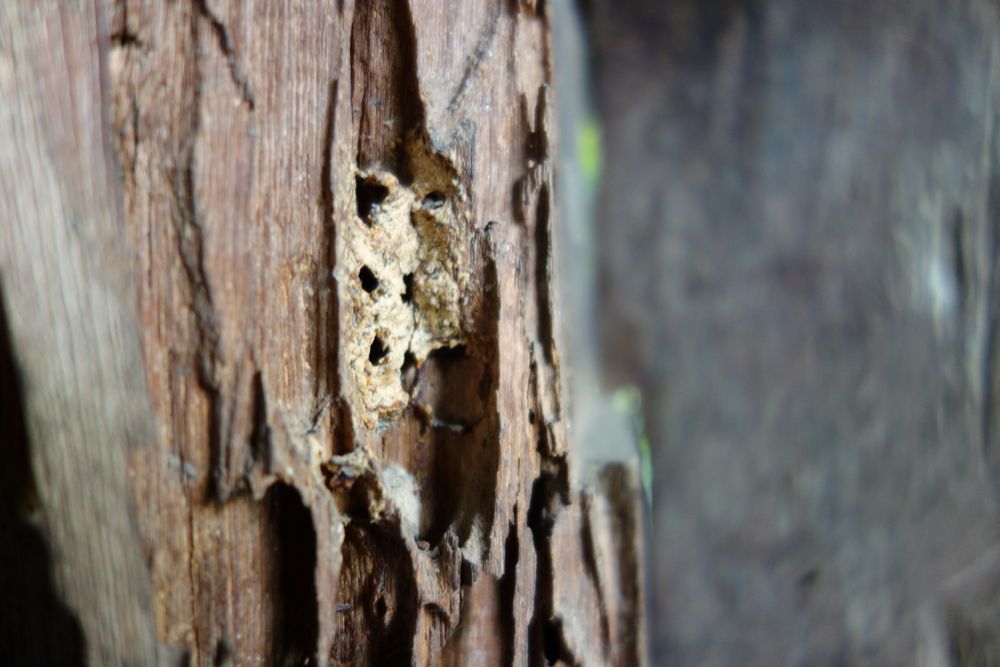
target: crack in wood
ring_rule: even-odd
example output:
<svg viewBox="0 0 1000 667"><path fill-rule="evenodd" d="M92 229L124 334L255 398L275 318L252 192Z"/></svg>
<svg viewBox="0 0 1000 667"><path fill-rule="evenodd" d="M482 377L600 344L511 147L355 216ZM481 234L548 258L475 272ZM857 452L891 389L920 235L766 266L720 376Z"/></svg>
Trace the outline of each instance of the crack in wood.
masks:
<svg viewBox="0 0 1000 667"><path fill-rule="evenodd" d="M336 242L337 232L335 220L334 170L335 138L339 84L339 79L333 79L328 88L322 147L323 151L320 178L321 245L325 248L321 256L326 260L320 265L316 279L318 284L315 293L316 330L317 334L315 367L316 371L314 392L317 397L325 392L330 396L339 394L337 367L337 342L339 338L338 299L337 290L330 287L336 266Z"/></svg>
<svg viewBox="0 0 1000 667"><path fill-rule="evenodd" d="M255 110L255 100L253 90L248 77L236 56L234 44L229 30L226 25L209 7L209 0L196 0L196 6L200 15L207 20L216 38L219 48L226 60L231 79L240 95L242 101L251 112Z"/></svg>

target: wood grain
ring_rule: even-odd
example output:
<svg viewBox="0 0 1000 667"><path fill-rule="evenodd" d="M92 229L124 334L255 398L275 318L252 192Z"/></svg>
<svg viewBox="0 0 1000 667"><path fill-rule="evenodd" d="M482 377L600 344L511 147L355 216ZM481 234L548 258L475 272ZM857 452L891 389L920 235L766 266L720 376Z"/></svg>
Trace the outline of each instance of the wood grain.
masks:
<svg viewBox="0 0 1000 667"><path fill-rule="evenodd" d="M636 533L580 521L598 489L571 489L555 269L554 142L548 17L541 5L509 2L247 2L122 0L60 9L5 8L0 25L5 124L3 282L14 359L24 370L25 444L38 467L65 461L65 477L39 473L44 538L56 552L54 597L69 604L92 664L146 663L231 664L607 664L634 640L606 615L603 588L626 597L630 628L638 625L637 585L621 588L614 559L634 549ZM579 588L596 603L579 608L554 601L556 571L560 586ZM562 636L562 628L606 627L583 646ZM635 480L615 498L635 512ZM100 411L72 422L47 416Z"/></svg>

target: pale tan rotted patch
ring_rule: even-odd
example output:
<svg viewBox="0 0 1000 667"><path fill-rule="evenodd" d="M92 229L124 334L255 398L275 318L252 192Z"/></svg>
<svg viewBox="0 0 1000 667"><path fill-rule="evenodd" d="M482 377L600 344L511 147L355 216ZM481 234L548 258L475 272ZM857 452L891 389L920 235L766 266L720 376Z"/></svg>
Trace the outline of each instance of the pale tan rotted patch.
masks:
<svg viewBox="0 0 1000 667"><path fill-rule="evenodd" d="M349 365L362 406L361 417L369 428L396 416L410 400L402 380L405 363L419 367L433 350L460 345L467 341L462 324L461 295L469 280L469 252L461 234L459 212L467 200L449 160L431 151L423 139L412 138L407 142L408 164L412 182L406 185L394 174L383 169L357 172L358 210L342 256L350 326L346 333Z"/></svg>

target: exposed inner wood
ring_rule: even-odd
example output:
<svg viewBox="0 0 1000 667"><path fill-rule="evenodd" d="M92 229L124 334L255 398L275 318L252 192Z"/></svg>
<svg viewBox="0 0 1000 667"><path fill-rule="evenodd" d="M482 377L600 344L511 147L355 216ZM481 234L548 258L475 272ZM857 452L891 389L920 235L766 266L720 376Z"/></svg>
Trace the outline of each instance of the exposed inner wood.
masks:
<svg viewBox="0 0 1000 667"><path fill-rule="evenodd" d="M636 476L571 489L553 226L556 225L549 20L543 3L390 0L291 3L121 0L68 9L0 10L0 108L29 142L2 150L5 188L29 151L38 155L39 178L25 180L24 198L4 195L19 236L0 240L10 345L4 359L24 359L25 386L5 386L27 427L14 426L23 456L39 471L63 455L69 470L91 471L92 479L36 473L39 503L51 516L85 510L115 524L114 545L59 533L61 520L42 522L40 536L58 555L52 594L94 664L565 664L637 663L641 634ZM41 430L36 387L43 374L81 382L90 366L130 380L104 383L99 401L85 392L64 392L64 408L121 404L133 411L85 416L85 428L68 428L53 437ZM34 266L55 259L89 264L69 278L68 305L22 317L31 302L60 303ZM102 351L67 362L61 376L43 361L67 348L59 334L103 303L84 340ZM71 583L88 578L89 549L117 548L118 599ZM64 210L37 209L31 198L58 201L46 188L70 183ZM60 494L80 494L79 511L67 509ZM86 608L86 601L119 606L102 614ZM66 59L39 57L66 48Z"/></svg>

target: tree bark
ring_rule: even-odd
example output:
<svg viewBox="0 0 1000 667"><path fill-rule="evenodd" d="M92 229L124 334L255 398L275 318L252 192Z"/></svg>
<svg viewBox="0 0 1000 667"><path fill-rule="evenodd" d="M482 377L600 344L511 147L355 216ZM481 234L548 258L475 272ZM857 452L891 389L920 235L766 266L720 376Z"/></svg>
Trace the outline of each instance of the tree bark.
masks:
<svg viewBox="0 0 1000 667"><path fill-rule="evenodd" d="M19 565L32 571L14 596L4 595L0 652L12 661L162 664L633 664L643 661L637 480L628 466L611 467L585 483L575 479L556 270L552 72L547 11L533 2L239 2L125 0L105 3L5 3L0 10L0 179L3 198L0 265L6 319L4 440L9 443L3 499L6 576ZM40 611L19 618L13 611L30 598Z"/></svg>

